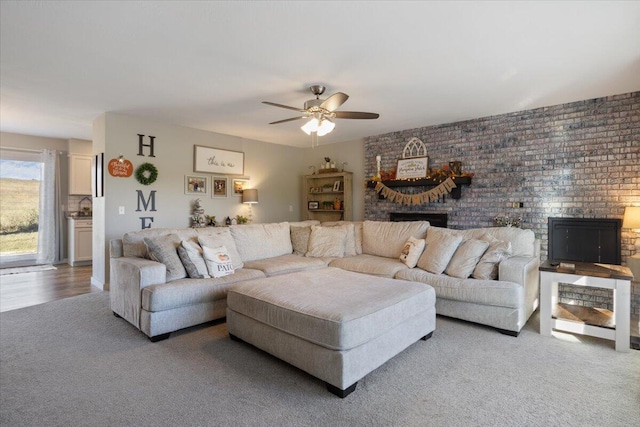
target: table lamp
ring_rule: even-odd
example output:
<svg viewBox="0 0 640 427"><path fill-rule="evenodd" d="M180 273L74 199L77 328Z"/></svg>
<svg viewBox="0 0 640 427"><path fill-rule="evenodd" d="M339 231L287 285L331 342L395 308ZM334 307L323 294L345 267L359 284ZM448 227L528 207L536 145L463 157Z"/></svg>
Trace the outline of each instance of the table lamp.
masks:
<svg viewBox="0 0 640 427"><path fill-rule="evenodd" d="M640 229L640 206L635 207L626 207L625 210L623 222L622 227L632 229ZM637 237L635 244L635 251L636 255L640 255L640 236Z"/></svg>
<svg viewBox="0 0 640 427"><path fill-rule="evenodd" d="M252 215L252 205L259 202L258 195L258 189L244 189L242 195L242 203L249 204L249 209L248 220L250 224L253 220Z"/></svg>

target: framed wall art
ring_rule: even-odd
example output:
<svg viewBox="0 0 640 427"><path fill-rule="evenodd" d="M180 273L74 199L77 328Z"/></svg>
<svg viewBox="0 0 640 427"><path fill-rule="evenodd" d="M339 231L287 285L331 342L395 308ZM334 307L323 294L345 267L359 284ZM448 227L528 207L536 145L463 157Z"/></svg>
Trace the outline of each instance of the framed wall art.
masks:
<svg viewBox="0 0 640 427"><path fill-rule="evenodd" d="M244 153L240 152L215 148L202 146L194 145L194 172L207 173L212 173L228 175L244 175Z"/></svg>
<svg viewBox="0 0 640 427"><path fill-rule="evenodd" d="M248 179L233 179L233 195L238 196L242 196L243 190L248 187L247 186L249 181Z"/></svg>
<svg viewBox="0 0 640 427"><path fill-rule="evenodd" d="M396 179L401 179L424 178L427 176L428 166L428 157L420 157L418 158L398 159L397 166Z"/></svg>
<svg viewBox="0 0 640 427"><path fill-rule="evenodd" d="M212 177L212 193L211 198L224 198L228 197L228 178L224 177Z"/></svg>
<svg viewBox="0 0 640 427"><path fill-rule="evenodd" d="M318 210L319 208L319 201L308 201L308 210Z"/></svg>
<svg viewBox="0 0 640 427"><path fill-rule="evenodd" d="M196 195L202 195L207 193L207 177L189 175L185 175L185 194Z"/></svg>

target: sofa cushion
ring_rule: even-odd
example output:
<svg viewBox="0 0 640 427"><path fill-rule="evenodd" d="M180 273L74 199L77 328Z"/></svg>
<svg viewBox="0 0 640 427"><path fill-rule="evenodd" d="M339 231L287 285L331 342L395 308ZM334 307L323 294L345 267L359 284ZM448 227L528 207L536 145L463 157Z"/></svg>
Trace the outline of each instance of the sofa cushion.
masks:
<svg viewBox="0 0 640 427"><path fill-rule="evenodd" d="M404 263L410 268L414 268L424 249L426 244L424 239L417 239L413 237L409 237L403 249L399 259Z"/></svg>
<svg viewBox="0 0 640 427"><path fill-rule="evenodd" d="M334 221L332 222L326 222L322 223L322 226L327 227L345 227L347 230L347 237L345 243L345 256L353 256L362 253L362 222L342 221Z"/></svg>
<svg viewBox="0 0 640 427"><path fill-rule="evenodd" d="M147 311L154 312L167 310L225 299L229 288L235 283L258 278L264 278L265 274L261 271L249 269L236 270L234 274L218 278L198 279L182 279L162 284L148 286L142 289L142 308Z"/></svg>
<svg viewBox="0 0 640 427"><path fill-rule="evenodd" d="M522 307L524 303L524 289L521 285L511 282L494 280L462 279L440 274L433 274L418 268L399 271L396 278L428 284L435 289L437 300L444 299L493 306L506 307L516 309Z"/></svg>
<svg viewBox="0 0 640 427"><path fill-rule="evenodd" d="M510 256L511 252L511 243L498 240L488 234L481 237L489 242L489 247L481 258L473 271L472 276L477 279L494 280L498 278L499 264Z"/></svg>
<svg viewBox="0 0 640 427"><path fill-rule="evenodd" d="M362 253L365 254L397 259L402 251L407 240L412 236L418 239L424 239L430 224L425 221L395 222L371 221L365 221L363 224Z"/></svg>
<svg viewBox="0 0 640 427"><path fill-rule="evenodd" d="M373 255L361 254L353 257L349 257L333 259L328 265L332 267L337 267L345 270L362 273L375 276L393 278L399 270L408 269L407 265L400 261L398 257L392 259Z"/></svg>
<svg viewBox="0 0 640 427"><path fill-rule="evenodd" d="M309 238L311 233L311 226L291 226L290 229L291 239L293 250L293 254L303 256L307 253L308 249Z"/></svg>
<svg viewBox="0 0 640 427"><path fill-rule="evenodd" d="M449 262L460 244L462 240L462 236L451 233L446 229L437 227L430 227L427 233L426 242L426 247L418 261L417 266L424 270L428 271L435 274L439 274L443 273Z"/></svg>
<svg viewBox="0 0 640 427"><path fill-rule="evenodd" d="M288 254L277 257L245 262L245 268L249 268L259 270L265 273L266 276L275 276L300 271L325 267L328 265L329 259L321 258L309 258L293 254Z"/></svg>
<svg viewBox="0 0 640 427"><path fill-rule="evenodd" d="M206 246L212 248L221 246L225 246L229 254L235 270L242 268L243 264L241 256L238 251L234 238L232 237L230 229L227 227L209 227L198 229L198 241L202 247Z"/></svg>
<svg viewBox="0 0 640 427"><path fill-rule="evenodd" d="M213 277L217 278L233 274L234 270L233 264L230 258L229 252L225 246L211 247L205 246L203 249L204 258L209 274Z"/></svg>
<svg viewBox="0 0 640 427"><path fill-rule="evenodd" d="M462 242L454 254L446 268L445 273L450 276L460 278L468 278L473 272L478 262L489 246L487 241L475 239L469 239Z"/></svg>
<svg viewBox="0 0 640 427"><path fill-rule="evenodd" d="M171 234L175 234L180 236L181 240L196 240L196 232L192 229L188 228L184 229L158 228L149 228L147 229L125 233L122 238L123 250L123 256L128 257L135 257L151 259L144 241L145 237L151 238L165 236Z"/></svg>
<svg viewBox="0 0 640 427"><path fill-rule="evenodd" d="M208 274L208 270L204 260L201 246L196 242L185 240L183 240L180 247L178 249L179 256L190 278L205 278L212 277Z"/></svg>
<svg viewBox="0 0 640 427"><path fill-rule="evenodd" d="M497 240L511 243L511 256L525 256L527 257L536 256L536 252L535 235L532 230L526 230L515 227L490 227L486 228L481 228L462 230L454 230L462 235L464 239L474 238L484 240L489 236Z"/></svg>
<svg viewBox="0 0 640 427"><path fill-rule="evenodd" d="M312 225L309 239L308 250L305 256L308 257L332 257L341 258L345 256L345 243L347 236L347 228L342 226L333 227L313 226Z"/></svg>
<svg viewBox="0 0 640 427"><path fill-rule="evenodd" d="M151 238L145 236L144 241L151 259L165 265L166 267L166 281L168 282L187 277L187 273L178 254L177 249L180 245L182 239L176 234L170 234Z"/></svg>
<svg viewBox="0 0 640 427"><path fill-rule="evenodd" d="M243 225L236 225L229 227L236 244L237 249L243 262L276 257L282 255L291 254L293 251L290 234L290 227L288 222L280 223L257 224Z"/></svg>

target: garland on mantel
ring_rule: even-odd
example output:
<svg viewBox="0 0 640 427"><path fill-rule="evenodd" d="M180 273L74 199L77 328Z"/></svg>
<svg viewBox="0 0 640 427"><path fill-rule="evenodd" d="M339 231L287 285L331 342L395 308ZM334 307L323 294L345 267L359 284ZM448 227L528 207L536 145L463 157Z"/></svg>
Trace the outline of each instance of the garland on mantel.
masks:
<svg viewBox="0 0 640 427"><path fill-rule="evenodd" d="M447 194L451 192L451 190L457 187L454 181L449 177L436 187L424 192L416 194L403 194L389 188L381 182L377 182L375 189L375 191L390 201L407 205L415 205L437 201L439 197Z"/></svg>

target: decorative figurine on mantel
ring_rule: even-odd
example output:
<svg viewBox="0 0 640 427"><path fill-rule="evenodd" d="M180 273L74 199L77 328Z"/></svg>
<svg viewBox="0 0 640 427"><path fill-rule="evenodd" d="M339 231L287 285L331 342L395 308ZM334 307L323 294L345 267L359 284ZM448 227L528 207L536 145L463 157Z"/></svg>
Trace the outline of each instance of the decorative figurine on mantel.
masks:
<svg viewBox="0 0 640 427"><path fill-rule="evenodd" d="M193 214L191 218L192 223L192 227L206 227L206 217L204 213L205 211L201 204L201 199L198 198L194 201Z"/></svg>

